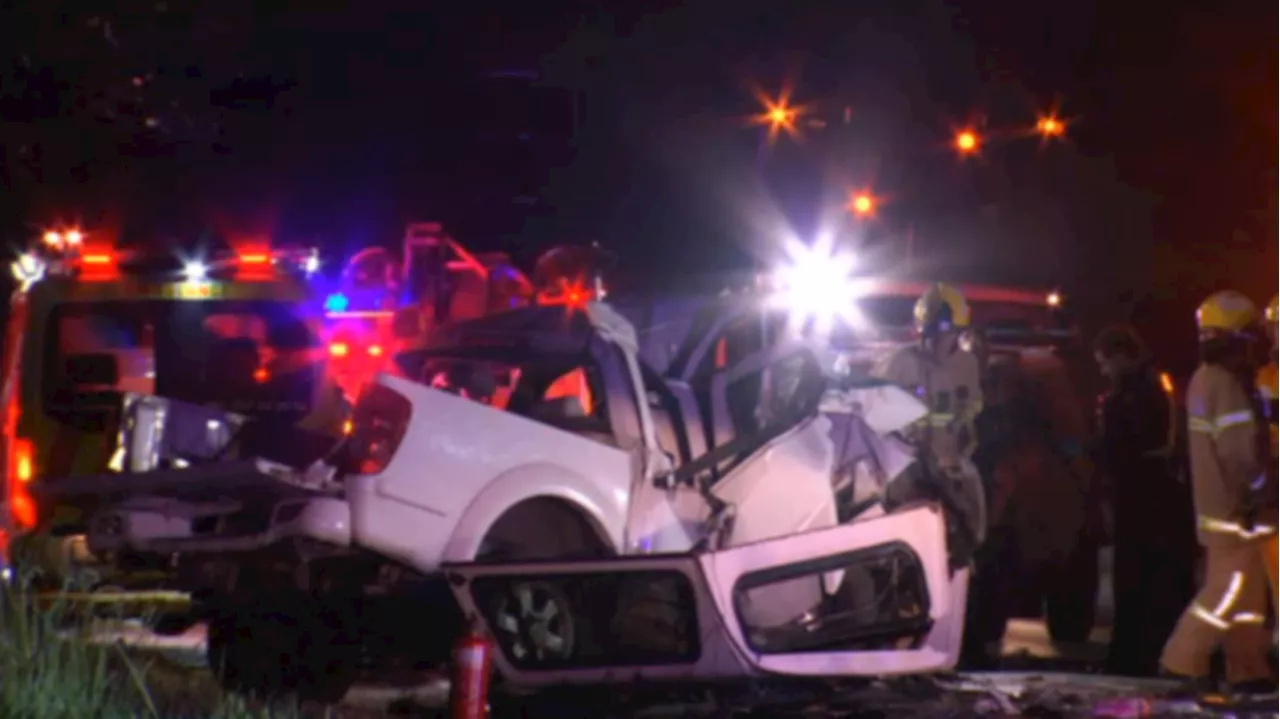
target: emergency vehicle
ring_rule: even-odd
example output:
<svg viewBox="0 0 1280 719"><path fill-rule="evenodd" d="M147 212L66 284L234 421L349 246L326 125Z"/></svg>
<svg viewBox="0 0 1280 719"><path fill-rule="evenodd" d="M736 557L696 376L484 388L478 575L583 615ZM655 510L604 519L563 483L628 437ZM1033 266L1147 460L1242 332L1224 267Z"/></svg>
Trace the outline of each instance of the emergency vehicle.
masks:
<svg viewBox="0 0 1280 719"><path fill-rule="evenodd" d="M144 253L122 249L78 229L45 232L41 243L20 255L10 266L17 285L11 299L5 338L3 387L4 555L8 566L10 538L41 554L37 564L48 570L50 560L63 569L95 562L78 539L83 523L78 510L35 499L31 489L47 478L96 473L110 468L124 393L163 396L219 408L251 419L340 436L346 409L326 377L319 323L308 317L309 286L303 275L315 265L314 252L276 251L264 242L205 249L205 256Z"/></svg>
<svg viewBox="0 0 1280 719"><path fill-rule="evenodd" d="M598 246L557 246L542 254L534 265L532 280L519 269L505 252L471 252L435 222L421 222L408 225L399 257L382 247L366 248L350 258L342 271L338 290L325 297L326 334L332 375L350 398L357 397L361 388L383 371L393 369L388 361L409 341L416 341L432 326L447 322L474 319L496 312L533 305L585 306L588 301L606 297L602 275L610 260Z"/></svg>

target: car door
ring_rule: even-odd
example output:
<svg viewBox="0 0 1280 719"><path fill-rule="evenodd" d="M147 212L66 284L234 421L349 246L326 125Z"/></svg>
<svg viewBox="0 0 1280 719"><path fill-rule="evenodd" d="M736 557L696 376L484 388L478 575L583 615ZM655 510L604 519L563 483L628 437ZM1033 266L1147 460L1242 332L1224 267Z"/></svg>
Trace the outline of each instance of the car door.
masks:
<svg viewBox="0 0 1280 719"><path fill-rule="evenodd" d="M948 570L944 516L940 506L923 504L874 518L702 554L697 558L729 638L760 672L812 676L867 676L925 672L952 668L957 660L965 606L966 572L951 574ZM776 610L780 595L793 595L797 583L819 583L834 572L843 575L840 585L812 606L800 607L794 617L782 617ZM758 611L762 605L774 611Z"/></svg>
<svg viewBox="0 0 1280 719"><path fill-rule="evenodd" d="M627 681L703 680L774 675L820 677L893 675L947 670L956 664L964 609L964 573L948 574L942 510L934 505L918 505L881 517L717 551L586 560L452 565L444 568L451 589L464 613L480 620L497 642L496 666L510 683L524 687ZM794 618L755 611L757 603L790 583L812 581L833 571L846 577L840 588ZM555 605L563 642L544 658L517 647L539 633L524 626L543 621L543 605ZM524 619L510 609L526 601L533 608Z"/></svg>

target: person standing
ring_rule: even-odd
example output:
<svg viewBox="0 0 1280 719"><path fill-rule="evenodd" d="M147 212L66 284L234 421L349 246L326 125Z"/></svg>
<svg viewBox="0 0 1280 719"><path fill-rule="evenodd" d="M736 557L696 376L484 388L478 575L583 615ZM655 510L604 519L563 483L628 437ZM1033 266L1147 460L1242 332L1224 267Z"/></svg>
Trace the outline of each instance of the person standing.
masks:
<svg viewBox="0 0 1280 719"><path fill-rule="evenodd" d="M1205 548L1206 562L1203 584L1180 618L1161 655L1161 668L1167 675L1185 680L1191 690L1208 688L1211 657L1220 643L1224 649L1227 680L1235 692L1270 693L1277 689L1266 654L1271 642L1264 625L1268 598L1261 542L1274 534L1275 490L1266 476L1268 455L1266 432L1253 392L1256 367L1251 362L1249 333L1257 319L1257 309L1247 297L1231 290L1208 297L1196 312L1202 358L1187 391L1188 445L1198 541Z"/></svg>
<svg viewBox="0 0 1280 719"><path fill-rule="evenodd" d="M1195 548L1189 492L1176 467L1178 442L1177 413L1171 382L1167 387L1139 335L1129 325L1105 328L1094 341L1094 355L1100 371L1111 384L1100 405L1097 461L1109 489L1114 522L1114 564L1112 577L1115 613L1106 667L1109 674L1144 676L1157 674L1162 647L1194 591Z"/></svg>
<svg viewBox="0 0 1280 719"><path fill-rule="evenodd" d="M1269 429L1270 459L1269 467L1275 471L1280 463L1280 393L1280 366L1278 340L1280 333L1280 296L1274 296L1269 302L1265 311L1265 329L1269 345L1269 359L1258 372L1257 383ZM1280 608L1280 583L1277 576L1280 572L1280 548L1277 536L1273 535L1264 544L1264 557L1274 599L1273 608Z"/></svg>
<svg viewBox="0 0 1280 719"><path fill-rule="evenodd" d="M969 611L997 609L998 616L1006 616L1007 597L1000 591L969 591L968 566L976 560L978 576L998 577L998 567L982 570L983 559L974 552L998 556L981 546L987 537L987 501L981 479L971 460L977 443L975 421L984 406L981 364L964 339L970 324L970 309L961 291L945 283L933 283L918 300L913 310L918 342L891 353L873 367L870 375L907 389L927 404L928 414L911 433L925 461L916 464L917 482L896 482L889 501L906 501L920 497L918 490L942 496L950 506L949 535L950 560L959 580L954 590L982 598L968 600ZM992 626L994 622L966 619L963 662L972 665L991 661L989 650L1000 639L983 632L975 639L975 628Z"/></svg>

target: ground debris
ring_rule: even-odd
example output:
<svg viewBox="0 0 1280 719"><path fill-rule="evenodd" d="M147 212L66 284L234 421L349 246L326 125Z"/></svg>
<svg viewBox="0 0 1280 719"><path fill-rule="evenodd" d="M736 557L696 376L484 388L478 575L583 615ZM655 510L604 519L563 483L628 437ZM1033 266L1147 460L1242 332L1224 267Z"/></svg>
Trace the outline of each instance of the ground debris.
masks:
<svg viewBox="0 0 1280 719"><path fill-rule="evenodd" d="M666 719L670 717L695 717L709 719L761 719L772 716L781 719L826 719L833 716L854 719L891 719L899 717L941 718L1009 715L1007 702L996 702L997 712L979 712L980 694L946 691L926 676L882 681L850 680L779 680L738 682L694 688L688 687L675 688L631 685L604 690L570 689L546 692L493 706L495 719L506 717L571 719L577 717L596 719Z"/></svg>

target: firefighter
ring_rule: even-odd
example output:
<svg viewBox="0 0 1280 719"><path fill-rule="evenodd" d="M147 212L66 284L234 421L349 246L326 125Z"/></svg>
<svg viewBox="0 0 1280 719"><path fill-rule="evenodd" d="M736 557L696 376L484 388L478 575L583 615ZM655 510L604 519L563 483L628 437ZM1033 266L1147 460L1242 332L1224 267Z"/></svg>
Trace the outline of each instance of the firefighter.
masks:
<svg viewBox="0 0 1280 719"><path fill-rule="evenodd" d="M1275 296L1270 301L1265 312L1265 329L1270 346L1268 360L1258 372L1257 382L1268 424L1270 445L1270 461L1268 466L1275 469L1280 462L1280 441L1277 422L1280 417L1280 406L1277 401L1280 396L1280 366L1278 366L1278 334L1280 334L1280 296ZM1280 589L1277 575L1280 574L1280 550L1277 545L1277 536L1272 536L1264 546L1264 555L1271 584L1272 595L1277 604L1272 607L1280 606Z"/></svg>
<svg viewBox="0 0 1280 719"><path fill-rule="evenodd" d="M914 307L914 320L920 342L902 348L886 357L872 369L871 375L906 388L926 403L929 412L915 431L915 438L924 455L925 462L917 464L917 483L897 483L891 489L891 500L910 499L923 481L941 489L943 495L961 516L952 517L951 524L962 523L964 527L950 537L953 565L966 565L986 534L986 499L971 460L976 444L975 420L983 407L980 361L965 340L970 323L970 310L964 297L955 287L937 282L921 296ZM990 641L970 642L966 639L966 645L981 646L984 653ZM983 620L972 625L987 627L993 622Z"/></svg>
<svg viewBox="0 0 1280 719"><path fill-rule="evenodd" d="M1114 516L1114 568L1112 575L1115 612L1107 665L1108 674L1144 676L1157 674L1161 648L1194 590L1195 545L1191 525L1190 497L1175 468L1177 410L1171 390L1166 388L1139 335L1129 326L1113 326L1099 333L1093 350L1100 370L1110 384L1099 413L1098 463L1109 485Z"/></svg>
<svg viewBox="0 0 1280 719"><path fill-rule="evenodd" d="M1224 291L1209 297L1197 311L1202 360L1187 390L1188 442L1198 541L1207 551L1204 578L1199 592L1184 611L1160 658L1164 672L1187 682L1189 690L1207 689L1211 657L1220 642L1224 649L1227 680L1235 691L1246 693L1275 692L1276 686L1267 657L1270 639L1264 625L1267 606L1266 575L1261 542L1274 533L1275 489L1266 479L1267 439L1253 395L1254 370L1250 361L1250 331L1258 316L1254 304L1238 292Z"/></svg>
<svg viewBox="0 0 1280 719"><path fill-rule="evenodd" d="M929 412L920 429L920 438L939 468L944 471L956 469L971 456L976 438L973 427L974 420L982 408L981 370L977 356L962 346L963 333L970 325L970 312L966 300L958 290L944 283L935 283L923 294L914 307L914 319L920 344L904 347L888 356L872 370L873 376L909 389L926 402Z"/></svg>

